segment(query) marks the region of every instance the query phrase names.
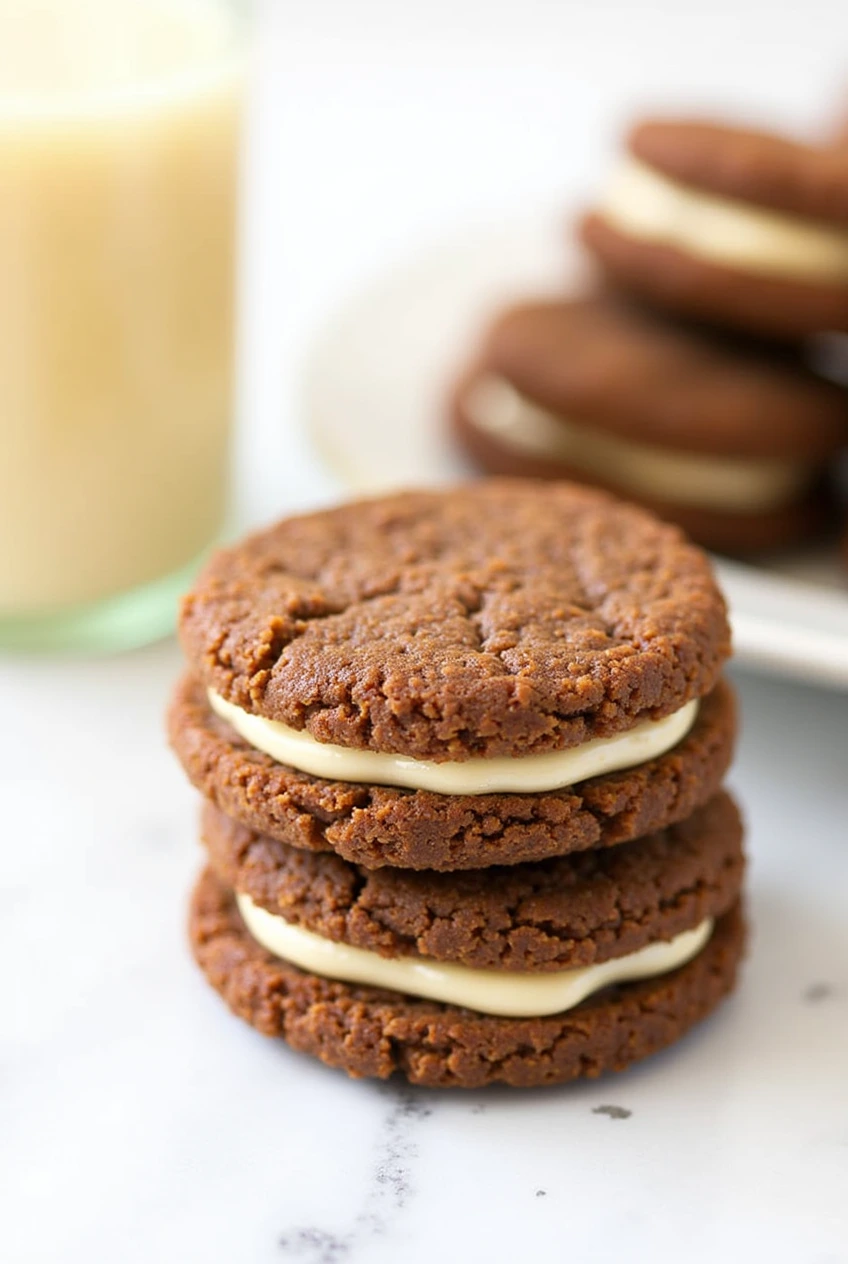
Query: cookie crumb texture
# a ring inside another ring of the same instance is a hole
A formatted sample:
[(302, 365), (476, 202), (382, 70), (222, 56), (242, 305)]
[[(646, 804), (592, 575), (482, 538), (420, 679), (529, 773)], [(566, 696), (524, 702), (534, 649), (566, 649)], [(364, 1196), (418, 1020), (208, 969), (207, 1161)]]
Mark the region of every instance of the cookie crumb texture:
[(242, 892), (271, 913), (326, 939), (390, 957), (420, 957), (482, 969), (517, 971), (552, 971), (592, 965), (636, 952), (657, 940), (669, 940), (725, 913), (738, 898), (744, 871), (741, 818), (732, 798), (723, 792), (681, 824), (634, 842), (539, 863), (442, 874), (384, 868), (376, 871), (353, 865), (336, 856), (300, 851), (237, 825), (208, 804), (204, 812), (202, 834), (212, 869), (226, 888)]
[(713, 689), (730, 647), (724, 604), (705, 556), (675, 529), (606, 494), (568, 484), (547, 486), (519, 481), (489, 481), (440, 492), (416, 492), (361, 502), (283, 522), (214, 557), (181, 609), (181, 638), (195, 675), (235, 705), (310, 733), (320, 741), (435, 760), (541, 753), (612, 735), (647, 717), (663, 717)]
[(562, 1015), (541, 1019), (506, 1019), (480, 1015), (458, 1007), (413, 999), (396, 993), (334, 982), (307, 974), (273, 957), (248, 936), (229, 892), (209, 870), (199, 879), (190, 908), (190, 939), (198, 965), (232, 1010), (265, 1035), (283, 1037), (293, 1048), (358, 1077), (386, 1078), (398, 1071), (412, 1083), (434, 1087), (472, 1088), (500, 1082), (518, 1087), (542, 1086), (616, 1071), (673, 1043), (707, 1014), (732, 990), (744, 945), (744, 922), (739, 904), (720, 919), (706, 947), (687, 965), (660, 978), (611, 988)]
[(253, 748), (209, 708), (203, 688), (188, 675), (178, 684), (169, 713), (169, 738), (190, 780), (205, 797), (242, 824), (298, 848), (319, 852), (334, 851), (346, 859), (375, 869), (384, 866), (447, 871), (516, 864), (628, 841), (686, 818), (716, 792), (731, 760), (736, 728), (735, 700), (730, 685), (723, 679), (702, 703), (693, 729), (675, 749), (636, 768), (591, 779), (574, 787), (549, 793), (452, 796), (397, 788), (324, 781), (290, 769)]

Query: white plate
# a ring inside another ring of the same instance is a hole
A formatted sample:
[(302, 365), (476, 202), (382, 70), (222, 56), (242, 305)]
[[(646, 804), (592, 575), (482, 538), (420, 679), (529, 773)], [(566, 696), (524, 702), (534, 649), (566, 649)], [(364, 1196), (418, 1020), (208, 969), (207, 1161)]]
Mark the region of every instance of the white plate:
[[(454, 369), (461, 365), (484, 319), (503, 301), (524, 295), (561, 291), (566, 275), (575, 269), (566, 256), (561, 216), (469, 232), (390, 274), (353, 302), (325, 331), (309, 359), (304, 384), (304, 403), (312, 434), (324, 458), (352, 491), (369, 492), (452, 481), (469, 474), (469, 468), (451, 445), (444, 428), (444, 393)], [(717, 561), (719, 576), (730, 601), (737, 659), (748, 664), (805, 680), (848, 688), (848, 589), (835, 551), (789, 555), (767, 568)]]

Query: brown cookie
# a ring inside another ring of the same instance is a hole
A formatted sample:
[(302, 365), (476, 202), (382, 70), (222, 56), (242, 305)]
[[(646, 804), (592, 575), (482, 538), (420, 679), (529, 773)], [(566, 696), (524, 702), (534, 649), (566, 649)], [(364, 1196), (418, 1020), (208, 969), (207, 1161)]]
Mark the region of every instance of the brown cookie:
[(699, 326), (672, 321), (609, 293), (568, 299), (529, 301), (504, 309), (484, 332), (472, 379), (486, 373), (505, 379), (515, 390), (539, 407), (608, 435), (673, 452), (746, 459), (823, 461), (848, 441), (848, 397), (844, 389), (812, 372), (797, 350), (760, 341), (723, 335)]
[(567, 484), (546, 487), (519, 481), (490, 481), (441, 491), (398, 494), (288, 520), (216, 554), (183, 604), (179, 630), (192, 670), (235, 706), (310, 733), (317, 741), (438, 761), (498, 756), (520, 756), (576, 746), (592, 738), (612, 736), (645, 719), (666, 716), (713, 689), (730, 648), (724, 603), (705, 557), (675, 530), (638, 509), (600, 493)]
[(529, 302), (504, 310), (485, 333), (473, 367), (458, 382), (451, 401), (452, 426), (463, 447), (487, 472), (550, 479), (573, 478), (626, 495), (687, 530), (700, 543), (723, 552), (746, 553), (786, 545), (818, 530), (826, 521), (831, 502), (823, 476), (824, 463), (848, 437), (848, 394), (810, 371), (797, 352), (756, 341), (733, 341), (699, 328), (674, 323), (605, 293), (569, 300)]
[(701, 119), (647, 119), (634, 126), (627, 139), (628, 148), (637, 158), (684, 184), (729, 198), (807, 219), (828, 221), (843, 228), (848, 226), (848, 171), (844, 152), (832, 145), (811, 145), (776, 133)]
[[(848, 226), (848, 164), (840, 148), (807, 145), (764, 132), (707, 122), (688, 120), (650, 120), (635, 126), (627, 141), (629, 156), (647, 173), (665, 182), (657, 197), (657, 183), (634, 215), (645, 186), (627, 187), (613, 204), (609, 198), (582, 222), (581, 236), (608, 276), (619, 285), (670, 310), (770, 336), (795, 338), (826, 329), (848, 329), (848, 273), (840, 241)], [(699, 197), (697, 228), (681, 236), (694, 197)], [(775, 230), (763, 232), (749, 213), (768, 213)], [(704, 218), (708, 199), (721, 199), (717, 220)]]
[(724, 680), (702, 702), (693, 729), (673, 750), (636, 768), (597, 777), (567, 789), (539, 794), (445, 795), (387, 787), (324, 781), (285, 767), (249, 745), (210, 709), (203, 688), (188, 675), (178, 684), (169, 713), (169, 738), (192, 783), (224, 812), (250, 828), (294, 846), (316, 852), (334, 851), (346, 859), (373, 869), (386, 865), (419, 869), (456, 870), (524, 862), (624, 842), (683, 819), (717, 791), (732, 756), (736, 722), (733, 692)]
[(225, 887), (242, 892), (273, 914), (322, 937), (390, 957), (417, 956), (482, 969), (546, 971), (586, 966), (633, 953), (653, 942), (666, 941), (726, 912), (739, 896), (744, 869), (741, 818), (731, 798), (723, 792), (683, 822), (638, 841), (539, 863), (452, 873), (413, 872), (397, 869), (368, 870), (335, 856), (301, 851), (240, 826), (207, 803), (203, 814), (202, 835), (212, 869)]
[(335, 982), (303, 972), (273, 957), (248, 935), (229, 892), (209, 870), (201, 876), (192, 898), (189, 931), (194, 957), (212, 985), (233, 1011), (267, 1036), (282, 1036), (291, 1046), (353, 1075), (385, 1078), (398, 1071), (412, 1083), (430, 1086), (471, 1088), (499, 1082), (521, 1087), (552, 1084), (621, 1069), (671, 1044), (708, 1013), (732, 990), (744, 946), (744, 923), (738, 903), (719, 920), (706, 946), (687, 965), (654, 979), (609, 988), (562, 1015), (537, 1019), (510, 1019), (481, 1015), (458, 1007), (410, 998), (393, 992)]
[(848, 286), (752, 274), (699, 258), (675, 247), (633, 237), (613, 228), (599, 212), (582, 217), (579, 227), (579, 237), (611, 280), (645, 301), (681, 315), (779, 339), (793, 340), (826, 330), (848, 331)]

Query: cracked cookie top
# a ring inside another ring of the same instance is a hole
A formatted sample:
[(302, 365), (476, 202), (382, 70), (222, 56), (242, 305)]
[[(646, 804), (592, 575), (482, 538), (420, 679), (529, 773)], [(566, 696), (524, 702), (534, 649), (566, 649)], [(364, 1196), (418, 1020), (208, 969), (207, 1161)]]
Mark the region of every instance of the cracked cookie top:
[(616, 734), (648, 718), (661, 718), (711, 690), (730, 651), (725, 606), (706, 557), (675, 528), (606, 494), (568, 484), (548, 485), (516, 480), (491, 480), (441, 491), (402, 493), (288, 519), (214, 556), (182, 606), (179, 635), (193, 669), (206, 686), (246, 711), (307, 731), (318, 741), (439, 761), (541, 753)]

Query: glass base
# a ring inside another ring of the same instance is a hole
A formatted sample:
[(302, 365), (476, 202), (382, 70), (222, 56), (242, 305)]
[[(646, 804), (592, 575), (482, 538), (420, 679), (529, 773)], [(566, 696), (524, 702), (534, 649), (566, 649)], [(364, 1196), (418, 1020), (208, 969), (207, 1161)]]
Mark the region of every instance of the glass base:
[(209, 554), (205, 552), (177, 571), (141, 587), (88, 604), (24, 616), (0, 616), (0, 650), (26, 652), (72, 651), (92, 653), (105, 653), (137, 648), (170, 635), (175, 630), (178, 598), (190, 587), (199, 567)]

